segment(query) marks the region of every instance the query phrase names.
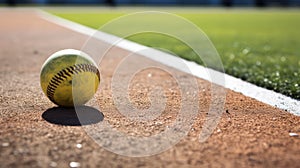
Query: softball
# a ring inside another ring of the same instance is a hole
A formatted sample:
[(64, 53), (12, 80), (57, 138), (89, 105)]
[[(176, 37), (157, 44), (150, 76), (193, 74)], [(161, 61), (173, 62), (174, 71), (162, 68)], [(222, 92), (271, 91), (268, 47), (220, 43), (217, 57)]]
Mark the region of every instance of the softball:
[(96, 92), (100, 81), (100, 74), (97, 65), (89, 55), (81, 51), (73, 49), (66, 49), (57, 52), (53, 54), (46, 60), (41, 69), (40, 76), (40, 82), (42, 89), (45, 94), (51, 101), (57, 105), (65, 107), (71, 107), (85, 104), (87, 102), (91, 99)]

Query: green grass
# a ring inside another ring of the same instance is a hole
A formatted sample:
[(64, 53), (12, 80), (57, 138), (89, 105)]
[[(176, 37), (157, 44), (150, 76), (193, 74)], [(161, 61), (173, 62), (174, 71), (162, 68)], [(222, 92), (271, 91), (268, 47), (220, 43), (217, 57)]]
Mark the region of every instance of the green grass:
[[(263, 87), (276, 91), (299, 100), (300, 98), (300, 11), (294, 10), (244, 10), (236, 10), (214, 9), (208, 10), (193, 8), (192, 10), (186, 9), (174, 9), (170, 11), (191, 21), (204, 31), (212, 41), (219, 53), (223, 63), (226, 73)], [(130, 12), (121, 8), (113, 10), (94, 10), (87, 12), (83, 10), (65, 12), (52, 10), (50, 12), (60, 16), (71, 20), (97, 29), (109, 21)], [(130, 37), (129, 39), (148, 46), (162, 48), (169, 50), (186, 59), (194, 61), (202, 65), (203, 63), (190, 48), (179, 41), (162, 35), (147, 33)], [(118, 31), (107, 30), (107, 32), (118, 35)], [(121, 28), (126, 30), (126, 27)]]

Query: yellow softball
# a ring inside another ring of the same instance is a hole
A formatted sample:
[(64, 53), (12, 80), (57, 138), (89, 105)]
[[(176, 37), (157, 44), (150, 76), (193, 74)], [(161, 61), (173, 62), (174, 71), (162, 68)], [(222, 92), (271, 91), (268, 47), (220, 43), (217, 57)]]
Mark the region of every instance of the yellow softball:
[(97, 90), (98, 86), (100, 82), (100, 74), (97, 65), (89, 55), (81, 51), (73, 49), (66, 49), (57, 52), (51, 55), (45, 62), (42, 67), (40, 74), (40, 82), (42, 89), (45, 94), (51, 101), (57, 105), (66, 107), (70, 107), (84, 104), (90, 100), (93, 96)]

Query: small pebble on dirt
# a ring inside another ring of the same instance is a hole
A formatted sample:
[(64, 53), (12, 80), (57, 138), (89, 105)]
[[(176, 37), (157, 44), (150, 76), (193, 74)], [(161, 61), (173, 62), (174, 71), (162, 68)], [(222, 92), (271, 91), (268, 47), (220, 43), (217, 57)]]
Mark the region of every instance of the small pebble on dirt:
[(71, 162), (70, 161), (69, 166), (72, 168), (80, 167), (80, 163), (78, 162)]
[(78, 149), (82, 148), (82, 144), (76, 144), (76, 146)]
[(57, 163), (52, 161), (50, 164), (50, 167), (57, 167)]
[(291, 132), (290, 134), (289, 132), (289, 136), (293, 137), (297, 137), (300, 136), (296, 133)]
[(3, 143), (2, 142), (2, 147), (8, 147), (9, 145), (9, 143), (7, 142)]

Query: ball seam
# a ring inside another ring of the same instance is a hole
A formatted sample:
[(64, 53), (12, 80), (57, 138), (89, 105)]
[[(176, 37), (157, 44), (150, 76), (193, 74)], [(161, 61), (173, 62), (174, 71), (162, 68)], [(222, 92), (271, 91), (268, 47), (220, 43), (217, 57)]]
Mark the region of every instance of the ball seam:
[(59, 104), (55, 101), (54, 97), (55, 91), (61, 83), (67, 80), (69, 76), (70, 77), (71, 77), (75, 74), (78, 74), (84, 72), (91, 72), (96, 74), (99, 80), (100, 78), (100, 74), (98, 68), (91, 64), (76, 64), (63, 69), (54, 75), (51, 79), (47, 87), (47, 93), (46, 93), (49, 99), (56, 104)]

